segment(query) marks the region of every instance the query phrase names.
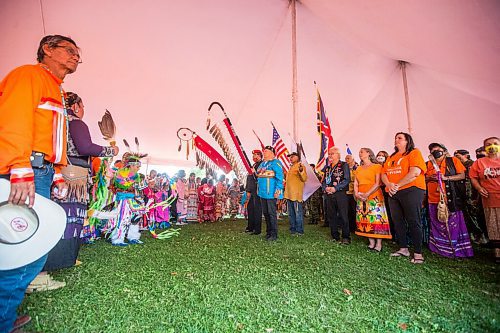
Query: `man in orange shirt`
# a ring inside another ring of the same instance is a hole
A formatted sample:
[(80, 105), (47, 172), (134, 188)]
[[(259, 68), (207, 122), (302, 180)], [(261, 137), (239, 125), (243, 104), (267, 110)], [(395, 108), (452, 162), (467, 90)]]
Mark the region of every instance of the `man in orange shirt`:
[[(61, 174), (61, 167), (66, 165), (66, 152), (67, 124), (64, 95), (61, 84), (66, 75), (75, 72), (80, 61), (79, 49), (74, 41), (70, 38), (58, 35), (53, 35), (42, 38), (37, 53), (38, 64), (18, 67), (8, 74), (0, 83), (0, 157), (0, 177), (10, 179), (11, 188), (8, 200), (13, 205), (24, 205), (27, 200), (30, 207), (34, 204), (35, 192), (50, 199), (50, 190), (54, 183), (54, 195), (61, 198), (66, 195), (67, 189)], [(30, 264), (11, 270), (0, 270), (0, 332), (12, 332), (30, 320), (29, 316), (22, 316), (16, 319), (16, 311), (24, 296), (24, 292), (29, 284), (43, 268), (48, 255), (45, 255)]]

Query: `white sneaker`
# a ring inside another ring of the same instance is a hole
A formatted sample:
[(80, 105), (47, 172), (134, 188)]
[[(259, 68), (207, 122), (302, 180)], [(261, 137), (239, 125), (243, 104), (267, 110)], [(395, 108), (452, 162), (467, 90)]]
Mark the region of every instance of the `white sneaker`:
[(65, 286), (66, 284), (65, 282), (61, 281), (54, 280), (49, 274), (39, 274), (30, 284), (26, 289), (26, 293), (32, 293), (36, 291), (42, 291), (53, 290), (61, 288)]

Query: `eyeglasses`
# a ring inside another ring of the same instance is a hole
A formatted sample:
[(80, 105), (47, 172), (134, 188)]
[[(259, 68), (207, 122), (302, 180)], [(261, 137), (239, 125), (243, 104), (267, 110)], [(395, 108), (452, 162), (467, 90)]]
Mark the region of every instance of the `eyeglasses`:
[(82, 62), (81, 57), (78, 51), (76, 51), (72, 48), (68, 46), (58, 45), (57, 45), (53, 47), (56, 48), (64, 48), (67, 53), (72, 57), (76, 57), (78, 59), (78, 63), (81, 64)]

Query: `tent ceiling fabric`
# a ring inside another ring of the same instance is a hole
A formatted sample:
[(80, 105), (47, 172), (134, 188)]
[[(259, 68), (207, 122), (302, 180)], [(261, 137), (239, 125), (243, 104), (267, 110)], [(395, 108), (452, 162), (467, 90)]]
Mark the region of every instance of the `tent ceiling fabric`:
[[(247, 152), (259, 146), (251, 130), (256, 131), (267, 145), (271, 139), (272, 120), (286, 143), (291, 143), (292, 122), (291, 17), (286, 0), (136, 1), (79, 1), (41, 0), (46, 33), (72, 36), (82, 49), (83, 61), (76, 73), (66, 77), (65, 90), (76, 92), (82, 97), (86, 108), (86, 121), (96, 142), (103, 144), (96, 122), (108, 108), (116, 120), (118, 139), (139, 137), (142, 149), (150, 154), (152, 164), (185, 164), (185, 152), (177, 153), (178, 141), (175, 133), (179, 127), (190, 127), (211, 144), (215, 144), (205, 129), (207, 109), (212, 101), (219, 101), (225, 108)], [(301, 0), (297, 6), (299, 136), (311, 163), (317, 158), (319, 145), (315, 124), (316, 94), (313, 81), (317, 81), (337, 145), (348, 143), (353, 151), (363, 147), (392, 150), (394, 132), (407, 130), (402, 78), (397, 59), (409, 62), (407, 73), (415, 142), (425, 152), (428, 142), (439, 141), (452, 148), (475, 149), (485, 136), (498, 135), (500, 96), (500, 1), (449, 0), (369, 1)], [(0, 74), (3, 78), (14, 67), (35, 61), (36, 48), (43, 34), (40, 0), (0, 1), (0, 28), (3, 37), (0, 41)]]

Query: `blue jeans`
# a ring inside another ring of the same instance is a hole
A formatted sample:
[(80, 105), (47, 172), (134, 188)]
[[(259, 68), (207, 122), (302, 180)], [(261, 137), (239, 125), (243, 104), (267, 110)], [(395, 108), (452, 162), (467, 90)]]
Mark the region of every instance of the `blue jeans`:
[(304, 221), (303, 210), (303, 203), (298, 201), (295, 201), (287, 200), (290, 226), (290, 231), (292, 234), (295, 233), (303, 234), (304, 232), (304, 226), (303, 219)]
[[(26, 288), (41, 271), (47, 259), (47, 253), (37, 260), (27, 265), (11, 270), (0, 270), (0, 333), (8, 332), (13, 328), (13, 324), (17, 317), (17, 309), (23, 300)], [(50, 198), (50, 192), (54, 174), (54, 170), (52, 166), (45, 166), (41, 169), (34, 169), (35, 192), (45, 197)]]

